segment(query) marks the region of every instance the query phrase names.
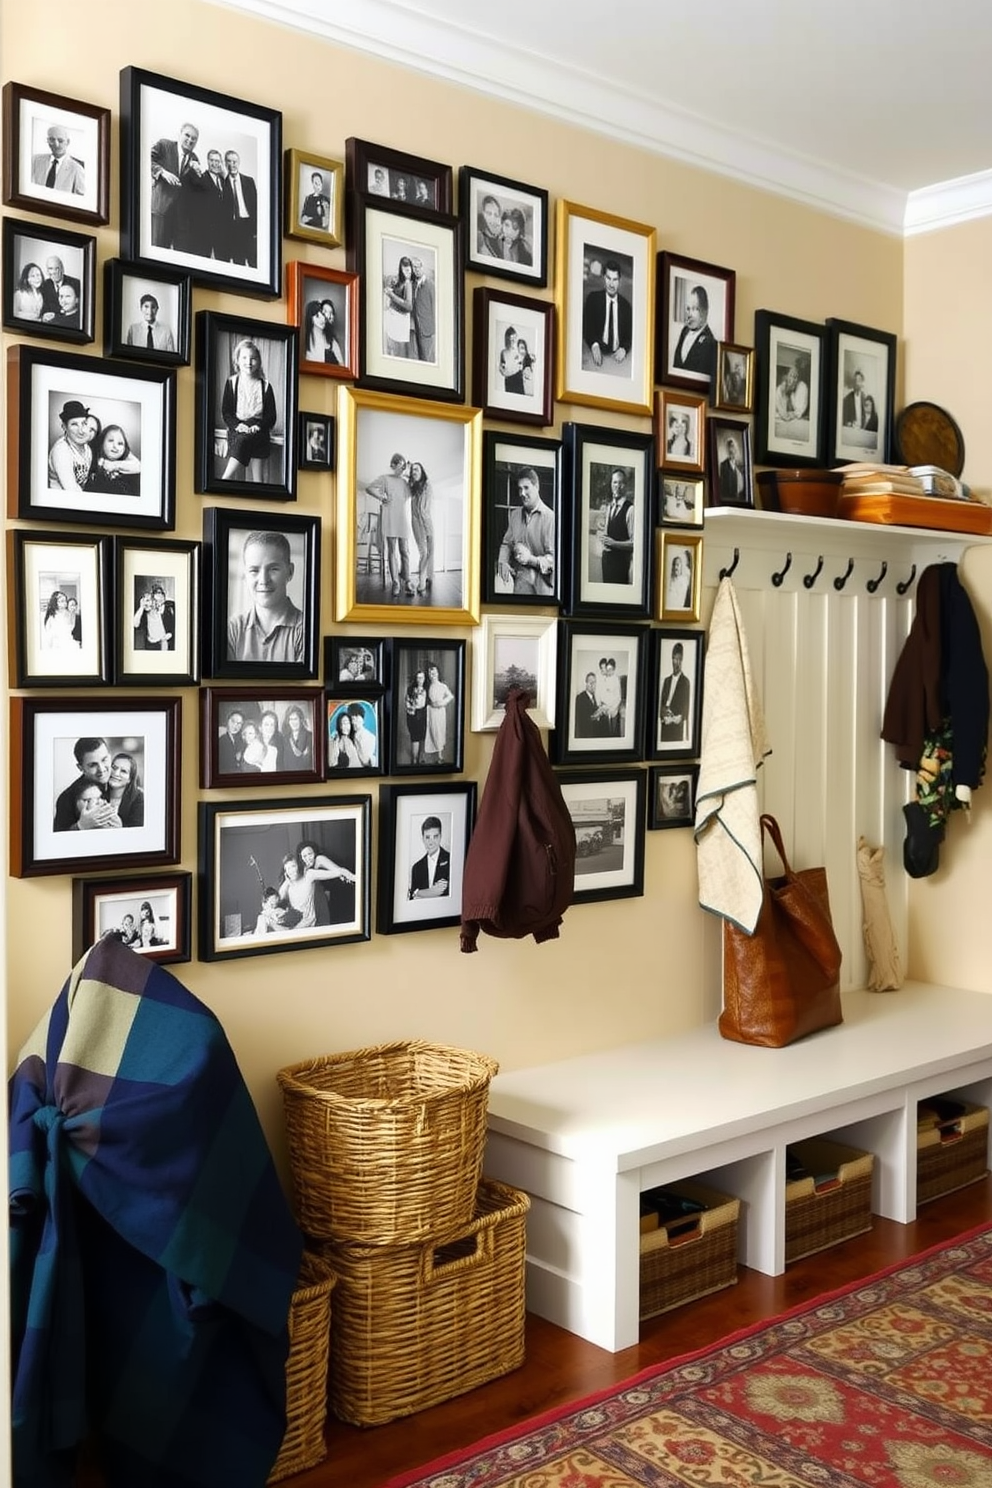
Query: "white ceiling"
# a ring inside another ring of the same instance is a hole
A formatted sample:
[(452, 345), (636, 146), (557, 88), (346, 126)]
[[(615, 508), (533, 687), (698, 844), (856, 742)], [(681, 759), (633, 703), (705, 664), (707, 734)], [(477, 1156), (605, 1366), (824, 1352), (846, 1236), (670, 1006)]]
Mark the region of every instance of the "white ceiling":
[(916, 231), (992, 211), (992, 8), (988, 0), (226, 0), (224, 0), (220, 2), (511, 100), (702, 166), (724, 172), (889, 231)]

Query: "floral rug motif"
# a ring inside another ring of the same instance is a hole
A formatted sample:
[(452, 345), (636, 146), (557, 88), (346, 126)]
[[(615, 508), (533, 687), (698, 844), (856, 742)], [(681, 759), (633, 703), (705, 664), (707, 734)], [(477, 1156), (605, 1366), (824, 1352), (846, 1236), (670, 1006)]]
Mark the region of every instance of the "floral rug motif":
[(992, 1488), (992, 1228), (983, 1228), (869, 1279), (732, 1337), (702, 1352), (654, 1367), (611, 1390), (480, 1442), (475, 1447), (391, 1481), (387, 1488)]

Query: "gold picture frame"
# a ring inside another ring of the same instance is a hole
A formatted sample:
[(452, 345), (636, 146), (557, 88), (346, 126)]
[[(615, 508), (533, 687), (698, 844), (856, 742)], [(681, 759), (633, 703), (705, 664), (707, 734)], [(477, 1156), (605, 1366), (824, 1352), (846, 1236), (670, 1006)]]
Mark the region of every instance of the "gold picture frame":
[[(394, 625), (478, 625), (480, 621), (482, 446), (482, 409), (341, 386), (338, 395), (338, 461), (335, 569), (335, 620), (364, 621)], [(398, 480), (414, 488), (410, 492), (389, 486)], [(391, 503), (400, 502), (393, 521), (389, 515)]]
[[(340, 246), (344, 238), (344, 162), (291, 147), (284, 152), (284, 231), (286, 236), (331, 247)], [(319, 189), (313, 178), (319, 173), (323, 179), (323, 185)], [(321, 219), (326, 219), (326, 226), (320, 226)]]
[(656, 554), (655, 577), (656, 590), (654, 618), (660, 621), (699, 622), (700, 616), (702, 581), (703, 537), (659, 527), (656, 531)]
[(650, 416), (653, 410), (656, 231), (653, 227), (560, 199), (557, 204), (557, 242), (555, 294), (559, 331), (555, 398), (564, 402)]

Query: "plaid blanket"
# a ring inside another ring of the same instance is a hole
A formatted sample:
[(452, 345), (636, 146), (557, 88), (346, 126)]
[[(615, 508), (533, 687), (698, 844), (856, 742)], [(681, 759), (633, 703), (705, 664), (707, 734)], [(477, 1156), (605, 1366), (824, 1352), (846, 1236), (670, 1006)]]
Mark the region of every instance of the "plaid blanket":
[(14, 1481), (17, 1488), (59, 1488), (72, 1482), (78, 1443), (93, 1435), (110, 1488), (183, 1488), (264, 1485), (285, 1429), (285, 1371), (290, 1303), (303, 1248), (232, 1049), (216, 1017), (163, 968), (108, 938), (91, 949), (75, 967), (54, 1004), (21, 1052), (10, 1082), (10, 1223)]

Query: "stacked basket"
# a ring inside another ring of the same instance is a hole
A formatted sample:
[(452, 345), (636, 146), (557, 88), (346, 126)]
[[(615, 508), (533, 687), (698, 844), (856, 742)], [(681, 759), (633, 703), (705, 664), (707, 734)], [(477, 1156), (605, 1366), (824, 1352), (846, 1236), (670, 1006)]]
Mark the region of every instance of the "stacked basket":
[(444, 1401), (521, 1365), (524, 1353), (525, 1194), (481, 1178), (489, 1085), (498, 1067), (493, 1059), (475, 1053), (415, 1039), (319, 1058), (279, 1071), (300, 1223), (311, 1249), (329, 1265), (336, 1278), (328, 1395), (332, 1410), (342, 1420), (361, 1425), (379, 1424)]

